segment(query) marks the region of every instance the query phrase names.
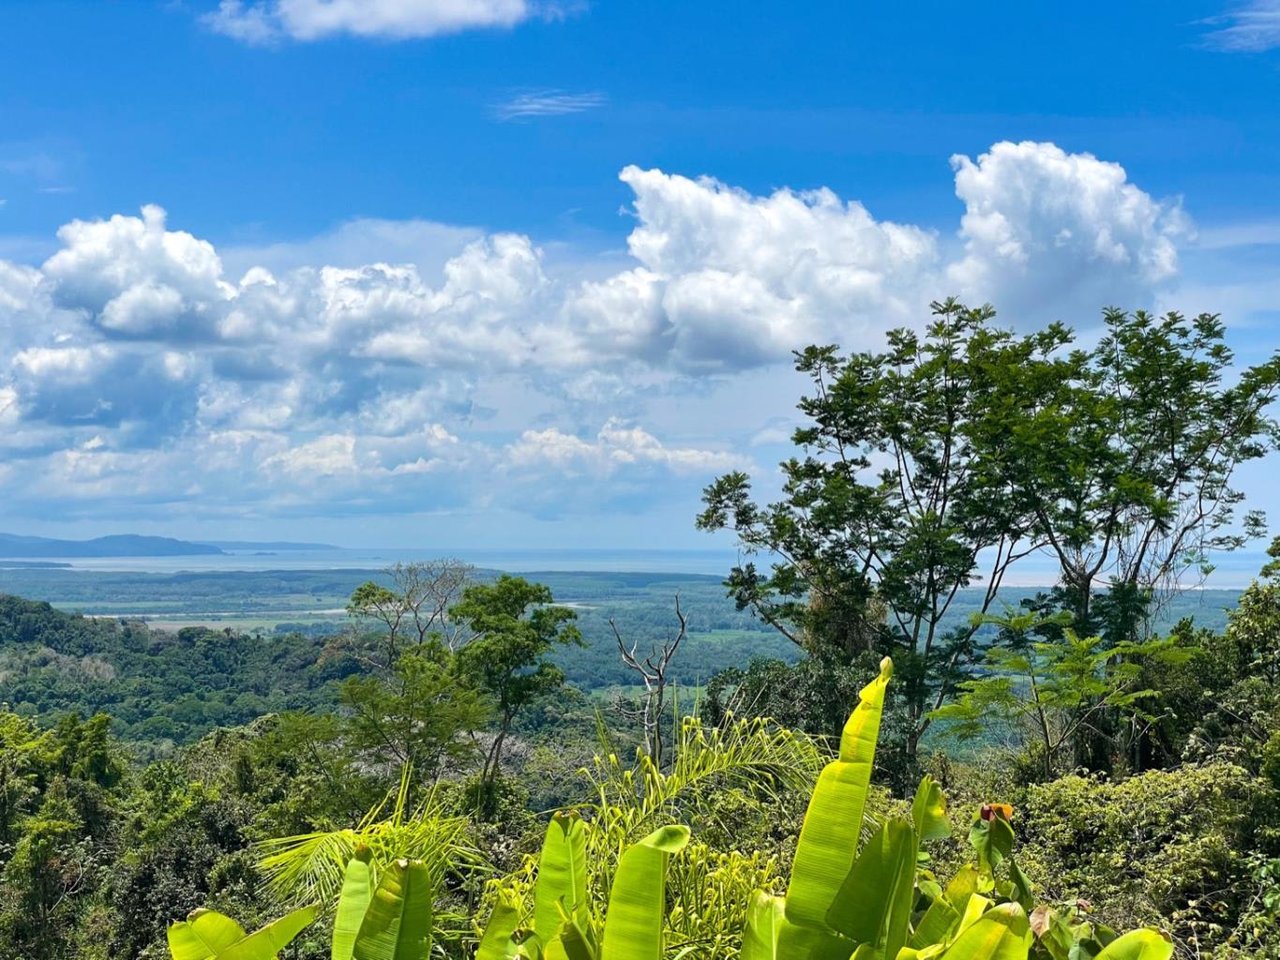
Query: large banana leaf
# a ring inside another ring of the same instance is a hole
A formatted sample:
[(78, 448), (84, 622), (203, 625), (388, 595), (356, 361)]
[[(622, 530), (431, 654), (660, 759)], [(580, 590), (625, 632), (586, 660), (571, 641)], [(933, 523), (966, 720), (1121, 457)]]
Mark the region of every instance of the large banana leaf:
[(828, 912), (855, 859), (859, 840), (887, 687), (892, 671), (892, 661), (884, 658), (879, 676), (861, 691), (860, 701), (843, 730), (839, 758), (822, 770), (803, 823), (786, 898), (786, 919), (793, 925), (824, 927)]
[(564, 918), (562, 927), (556, 936), (549, 941), (543, 951), (543, 960), (596, 960), (597, 950), (585, 908), (577, 916)]
[(369, 853), (367, 848), (357, 852), (347, 865), (334, 923), (334, 929), (331, 944), (331, 960), (352, 960), (355, 941), (373, 894), (371, 869), (369, 863)]
[(740, 956), (740, 960), (776, 960), (779, 935), (785, 912), (785, 900), (780, 897), (772, 896), (762, 891), (756, 891), (748, 908)]
[(1019, 905), (1012, 903), (1005, 903), (990, 909), (965, 929), (952, 946), (940, 956), (945, 960), (1026, 960), (1032, 941), (1032, 933), (1025, 913)]
[(313, 905), (295, 910), (231, 945), (217, 954), (217, 960), (273, 960), (306, 927), (314, 921), (319, 911), (319, 906)]
[(1113, 941), (1098, 954), (1095, 960), (1169, 960), (1173, 953), (1173, 945), (1155, 930), (1143, 929), (1124, 934)]
[(246, 936), (245, 930), (233, 919), (216, 911), (200, 909), (193, 912), (187, 920), (172, 924), (167, 931), (168, 944), (173, 960), (213, 960), (220, 952)]
[(430, 950), (432, 917), (432, 888), (428, 868), (422, 862), (401, 860), (384, 870), (357, 935), (353, 952), (353, 960), (426, 960)]
[(520, 925), (521, 913), (519, 902), (504, 890), (499, 896), (477, 949), (476, 960), (507, 960), (515, 955), (515, 946), (513, 936)]
[(535, 887), (533, 929), (543, 944), (551, 940), (562, 924), (562, 912), (571, 914), (577, 905), (587, 902), (586, 865), (586, 830), (584, 822), (576, 812), (555, 814), (548, 828), (540, 856)]
[(619, 861), (610, 895), (601, 949), (601, 960), (662, 960), (666, 874), (669, 857), (684, 848), (691, 832), (685, 826), (666, 826), (659, 829), (625, 851)]
[(931, 945), (945, 942), (960, 922), (961, 915), (945, 897), (939, 897), (932, 902), (917, 924), (908, 945), (916, 949), (924, 949)]
[(913, 899), (916, 847), (913, 825), (905, 820), (895, 819), (885, 822), (862, 850), (837, 893), (826, 918), (829, 926), (856, 943), (869, 945), (883, 956), (893, 958), (904, 944)]

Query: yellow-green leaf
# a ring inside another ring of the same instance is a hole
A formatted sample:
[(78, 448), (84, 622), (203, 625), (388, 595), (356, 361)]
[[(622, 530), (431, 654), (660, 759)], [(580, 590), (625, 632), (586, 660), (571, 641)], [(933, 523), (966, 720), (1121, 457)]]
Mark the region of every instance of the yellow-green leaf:
[(513, 935), (520, 925), (521, 913), (519, 904), (509, 892), (504, 890), (500, 893), (477, 949), (476, 960), (504, 960), (515, 955), (512, 941)]
[(860, 701), (843, 730), (839, 757), (822, 771), (805, 816), (796, 852), (787, 896), (786, 917), (791, 924), (824, 928), (827, 914), (855, 859), (870, 780), (886, 691), (892, 671), (892, 662), (885, 657), (879, 676), (861, 691)]
[(1026, 914), (1018, 904), (1005, 903), (989, 910), (967, 928), (941, 956), (945, 960), (1026, 960), (1033, 940)]
[(610, 895), (601, 950), (601, 960), (662, 960), (666, 875), (669, 856), (684, 848), (691, 832), (685, 826), (666, 826), (657, 830), (625, 851), (619, 861)]
[(785, 912), (785, 900), (780, 897), (772, 896), (762, 891), (756, 891), (748, 908), (740, 960), (776, 960), (779, 935)]
[(400, 860), (383, 871), (356, 939), (353, 954), (354, 960), (426, 960), (431, 945), (432, 903), (433, 893), (427, 868), (420, 862)]
[(920, 950), (935, 944), (945, 943), (959, 924), (960, 914), (945, 897), (940, 897), (933, 900), (917, 924), (909, 942), (911, 947)]
[[(915, 849), (913, 829), (910, 823), (900, 819), (885, 821), (862, 850), (838, 891), (826, 918), (828, 926), (855, 942), (885, 948), (884, 956), (896, 956), (897, 950), (903, 945), (914, 885)], [(891, 915), (898, 921), (891, 925)]]
[(331, 960), (352, 960), (355, 940), (373, 894), (371, 870), (368, 861), (368, 854), (365, 850), (363, 857), (359, 854), (348, 862), (334, 922), (334, 929), (331, 944)]
[(306, 927), (314, 921), (319, 911), (318, 906), (313, 905), (295, 910), (222, 950), (217, 955), (217, 960), (273, 960)]
[(576, 812), (554, 814), (547, 830), (540, 857), (535, 885), (533, 929), (544, 943), (550, 941), (562, 924), (562, 910), (571, 914), (577, 905), (585, 902), (587, 897), (585, 824)]
[(949, 836), (951, 827), (947, 814), (945, 795), (940, 785), (930, 776), (926, 775), (920, 783), (913, 802), (912, 815), (919, 841), (944, 838)]
[(172, 924), (167, 931), (168, 944), (173, 960), (212, 960), (222, 950), (247, 936), (245, 930), (234, 919), (215, 911), (201, 909), (193, 912), (187, 920)]
[(1173, 953), (1173, 945), (1158, 931), (1146, 929), (1129, 932), (1113, 941), (1098, 954), (1095, 960), (1169, 960)]

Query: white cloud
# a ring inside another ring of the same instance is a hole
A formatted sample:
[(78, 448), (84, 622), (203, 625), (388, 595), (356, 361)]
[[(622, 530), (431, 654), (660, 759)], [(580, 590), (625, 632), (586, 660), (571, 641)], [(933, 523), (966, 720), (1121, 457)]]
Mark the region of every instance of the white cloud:
[(318, 40), (343, 34), (366, 38), (397, 39), (425, 38), (472, 29), (512, 27), (534, 15), (534, 6), (527, 0), (247, 0), (221, 0), (217, 10), (205, 16), (203, 21), (213, 30), (249, 43), (268, 43), (283, 37), (302, 42)]
[(19, 397), (15, 388), (11, 386), (0, 386), (0, 425), (7, 428), (17, 425), (20, 419), (21, 412), (19, 404)]
[(333, 434), (320, 437), (269, 457), (262, 463), (266, 470), (278, 470), (296, 477), (310, 478), (355, 473), (358, 469), (355, 454), (356, 438), (349, 434)]
[(494, 107), (494, 113), (501, 120), (507, 121), (524, 120), (542, 117), (559, 116), (583, 112), (601, 107), (607, 102), (607, 96), (598, 92), (573, 93), (559, 90), (541, 90), (521, 93)]
[(918, 227), (875, 220), (862, 204), (842, 201), (828, 189), (798, 193), (785, 188), (760, 198), (706, 177), (696, 180), (632, 166), (623, 170), (620, 178), (634, 190), (638, 225), (628, 238), (629, 251), (645, 267), (668, 282), (662, 300), (676, 350), (695, 363), (728, 366), (764, 362), (787, 356), (797, 344), (826, 336), (847, 341), (864, 337), (868, 328), (901, 322), (916, 308), (921, 285), (936, 269), (938, 253), (935, 235)]
[(42, 273), (53, 285), (56, 306), (86, 311), (92, 321), (108, 330), (132, 336), (162, 334), (187, 339), (205, 339), (211, 335), (222, 308), (235, 292), (222, 278), (222, 265), (212, 244), (185, 232), (166, 230), (165, 211), (156, 205), (144, 206), (141, 217), (114, 216), (105, 221), (72, 221), (57, 232), (64, 247), (44, 263)]
[(585, 440), (555, 428), (527, 431), (506, 449), (505, 458), (509, 467), (518, 469), (550, 465), (567, 473), (583, 473), (604, 477), (636, 467), (661, 465), (677, 473), (709, 473), (744, 466), (744, 458), (729, 452), (691, 447), (669, 447), (644, 429), (626, 424), (618, 419), (609, 419), (592, 440)]
[(0, 310), (12, 316), (29, 310), (37, 294), (37, 290), (42, 274), (36, 269), (0, 260)]
[(228, 276), (242, 276), (254, 269), (264, 270), (267, 275), (284, 273), (319, 264), (347, 268), (355, 268), (377, 262), (414, 265), (425, 278), (435, 283), (440, 266), (471, 242), (482, 239), (483, 231), (420, 219), (398, 220), (358, 218), (343, 223), (316, 236), (296, 241), (240, 245), (222, 248), (219, 252)]
[(35, 377), (56, 377), (62, 380), (73, 380), (85, 377), (91, 373), (95, 367), (112, 359), (114, 352), (106, 348), (92, 349), (79, 347), (59, 348), (32, 347), (19, 352), (13, 359), (13, 366)]
[[(1175, 281), (1185, 228), (1178, 205), (1157, 201), (1129, 182), (1123, 168), (1046, 144), (998, 144), (976, 160), (956, 158), (956, 191), (966, 207), (956, 240), (931, 229), (879, 220), (866, 207), (825, 190), (754, 195), (716, 181), (627, 166), (620, 174), (635, 196), (627, 256), (550, 257), (531, 237), (422, 222), (352, 221), (309, 241), (226, 248), (169, 226), (159, 206), (99, 221), (74, 221), (58, 232), (59, 248), (38, 267), (0, 261), (0, 440), (9, 458), (26, 458), (0, 491), (12, 504), (39, 503), (82, 482), (84, 499), (131, 505), (166, 496), (216, 511), (236, 503), (349, 505), (365, 509), (557, 496), (588, 503), (626, 487), (635, 498), (670, 496), (666, 475), (705, 476), (746, 462), (729, 450), (778, 441), (780, 399), (801, 389), (778, 370), (809, 342), (837, 342), (849, 350), (879, 345), (886, 327), (922, 320), (930, 300), (955, 292), (994, 302), (1020, 321), (1059, 316), (1088, 323), (1104, 303), (1149, 306)], [(714, 391), (717, 427), (701, 431), (689, 408)], [(148, 472), (146, 483), (130, 484), (128, 463)], [(46, 470), (57, 483), (27, 481)]]
[(1212, 18), (1206, 22), (1215, 27), (1205, 36), (1208, 46), (1227, 51), (1248, 52), (1262, 52), (1280, 47), (1280, 0), (1251, 0), (1223, 16)]
[(948, 285), (972, 301), (988, 300), (1012, 318), (1064, 319), (1095, 314), (1103, 306), (1148, 306), (1154, 292), (1178, 274), (1177, 241), (1189, 236), (1189, 223), (1177, 203), (1160, 203), (1128, 181), (1124, 168), (1083, 153), (1070, 155), (1051, 143), (998, 143), (974, 161), (964, 156), (953, 156), (957, 196), (966, 204), (960, 232), (966, 255), (947, 269)]

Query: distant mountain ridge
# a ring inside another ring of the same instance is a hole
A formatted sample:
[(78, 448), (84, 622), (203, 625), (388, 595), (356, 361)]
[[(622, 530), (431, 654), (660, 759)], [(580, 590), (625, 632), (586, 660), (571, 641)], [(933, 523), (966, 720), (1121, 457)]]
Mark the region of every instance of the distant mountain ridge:
[(237, 541), (203, 540), (196, 543), (213, 546), (225, 551), (266, 550), (285, 551), (330, 551), (342, 549), (330, 544), (303, 542), (281, 541)]
[(52, 558), (145, 557), (211, 555), (221, 555), (226, 552), (219, 547), (206, 543), (196, 543), (172, 538), (129, 534), (104, 536), (87, 540), (67, 540), (0, 533), (0, 558), (21, 558), (25, 559)]

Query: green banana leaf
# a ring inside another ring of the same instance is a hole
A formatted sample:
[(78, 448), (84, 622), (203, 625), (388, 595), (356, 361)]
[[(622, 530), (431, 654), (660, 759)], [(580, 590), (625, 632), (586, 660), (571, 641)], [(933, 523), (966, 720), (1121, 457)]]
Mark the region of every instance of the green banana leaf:
[(1169, 960), (1173, 953), (1173, 945), (1157, 931), (1148, 929), (1140, 929), (1123, 935), (1114, 940), (1098, 954), (1095, 960)]
[(477, 949), (476, 960), (507, 960), (515, 955), (514, 950), (513, 936), (520, 925), (521, 911), (518, 901), (506, 891), (502, 891), (499, 896)]
[(579, 917), (566, 917), (558, 934), (549, 941), (543, 951), (543, 960), (596, 960), (597, 952), (593, 935), (584, 928), (587, 920), (583, 907), (583, 915)]
[(355, 941), (373, 894), (372, 879), (368, 849), (363, 849), (348, 862), (335, 918), (331, 947), (331, 960), (352, 960)]
[(689, 840), (690, 830), (683, 826), (664, 826), (625, 851), (619, 861), (610, 895), (601, 948), (601, 960), (662, 960), (666, 875), (669, 856), (682, 850)]
[(791, 923), (784, 915), (778, 933), (777, 956), (780, 960), (849, 960), (859, 945), (826, 927), (802, 926)]
[(1011, 855), (1014, 843), (1014, 833), (1009, 821), (994, 813), (990, 819), (977, 818), (971, 828), (969, 839), (978, 856), (978, 864), (982, 890), (987, 891), (993, 888), (995, 871), (999, 864)]
[(432, 919), (432, 890), (427, 868), (422, 862), (401, 860), (384, 870), (357, 935), (353, 952), (353, 960), (426, 960), (430, 950)]
[(995, 902), (980, 894), (974, 894), (966, 901), (958, 926), (958, 932), (962, 933), (985, 916), (988, 911), (994, 906)]
[(222, 950), (216, 956), (217, 960), (275, 960), (280, 951), (297, 937), (299, 933), (315, 920), (319, 912), (318, 904), (295, 910)]
[(167, 932), (168, 945), (173, 960), (213, 960), (221, 951), (245, 937), (247, 933), (238, 922), (223, 914), (211, 910), (199, 909), (190, 914), (187, 920), (171, 924)]
[(967, 908), (969, 900), (974, 896), (978, 895), (981, 884), (981, 880), (977, 870), (973, 865), (966, 865), (958, 870), (946, 886), (944, 895), (947, 900), (957, 912), (963, 914)]
[(892, 673), (892, 660), (884, 658), (879, 676), (860, 691), (860, 701), (843, 730), (839, 758), (822, 770), (802, 826), (786, 898), (786, 918), (790, 924), (822, 928), (837, 893), (853, 865), (858, 846), (887, 685)]
[(577, 905), (585, 903), (587, 898), (586, 859), (586, 826), (577, 812), (555, 814), (547, 830), (540, 857), (535, 885), (533, 930), (545, 944), (551, 940), (562, 925), (562, 910), (571, 914)]
[(1006, 903), (990, 909), (964, 930), (954, 943), (941, 956), (943, 960), (1027, 960), (1032, 940), (1032, 935), (1026, 914), (1018, 904)]
[(885, 822), (862, 850), (837, 893), (826, 918), (828, 926), (860, 945), (869, 945), (883, 956), (893, 958), (905, 943), (913, 898), (916, 857), (915, 833), (912, 824), (902, 819), (894, 819)]
[(748, 908), (740, 956), (740, 960), (776, 960), (779, 935), (785, 912), (785, 899), (761, 891), (756, 891)]
[(916, 831), (918, 842), (945, 838), (950, 835), (951, 826), (947, 814), (945, 795), (941, 786), (930, 776), (926, 775), (922, 780), (917, 790), (912, 807), (912, 816)]
[(933, 900), (917, 924), (909, 942), (910, 947), (919, 950), (934, 944), (944, 943), (958, 926), (961, 918), (960, 914), (944, 896)]

